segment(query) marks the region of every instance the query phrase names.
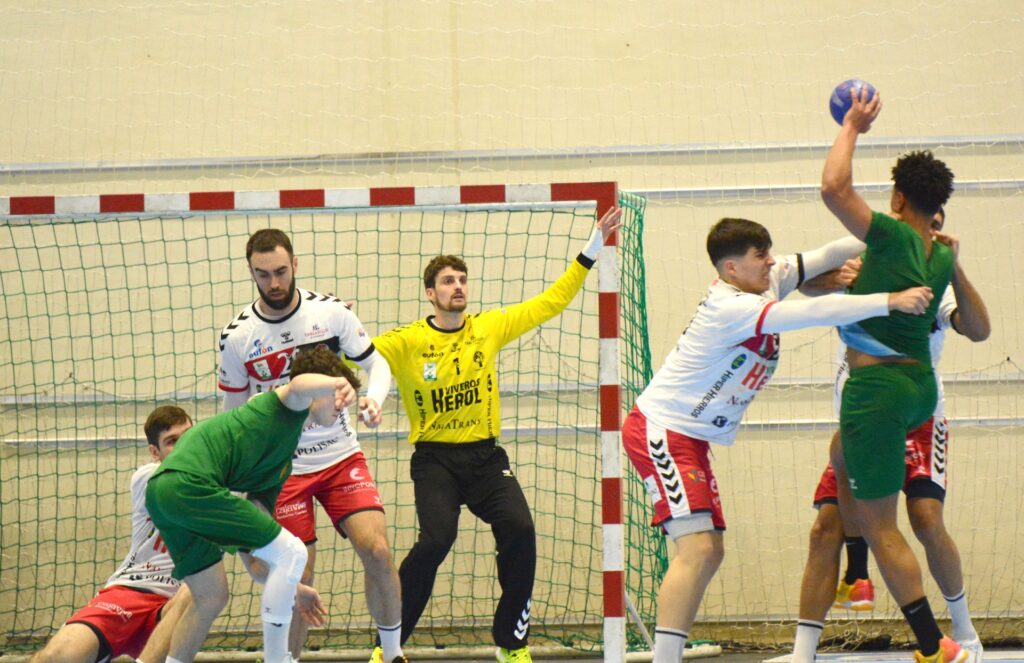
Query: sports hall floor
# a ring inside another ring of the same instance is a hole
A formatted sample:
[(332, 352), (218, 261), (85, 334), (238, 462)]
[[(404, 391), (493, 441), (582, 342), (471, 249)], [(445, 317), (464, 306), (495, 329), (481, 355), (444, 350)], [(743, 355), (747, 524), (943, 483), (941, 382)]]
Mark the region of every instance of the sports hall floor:
[[(818, 663), (906, 663), (912, 660), (912, 653), (901, 649), (887, 652), (832, 653), (819, 654), (817, 659)], [(687, 657), (687, 661), (706, 661), (710, 663), (790, 663), (789, 653), (754, 652), (756, 653), (727, 653), (714, 657), (691, 658)], [(985, 650), (984, 663), (1024, 663), (1024, 650)], [(225, 661), (231, 663), (256, 660), (252, 654), (240, 656), (233, 655), (211, 657), (207, 654), (201, 654), (197, 660), (201, 662)], [(557, 659), (536, 659), (548, 663), (579, 663), (583, 661), (600, 661), (600, 658), (575, 658)], [(29, 659), (27, 655), (0, 655), (0, 663), (23, 663)], [(477, 659), (457, 659), (457, 663), (493, 663), (494, 658), (479, 658)], [(329, 659), (323, 659), (318, 657), (312, 660), (330, 663)], [(427, 659), (434, 663), (438, 663), (443, 659)], [(124, 662), (129, 659), (117, 659)]]

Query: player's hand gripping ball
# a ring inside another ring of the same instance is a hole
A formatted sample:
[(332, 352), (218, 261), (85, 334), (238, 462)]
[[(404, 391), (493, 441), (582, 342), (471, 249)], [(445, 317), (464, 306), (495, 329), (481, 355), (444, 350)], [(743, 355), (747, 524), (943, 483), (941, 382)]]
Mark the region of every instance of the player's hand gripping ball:
[(832, 116), (837, 123), (841, 126), (847, 113), (852, 105), (851, 96), (851, 90), (854, 90), (859, 98), (862, 88), (867, 88), (867, 99), (870, 100), (874, 95), (876, 91), (871, 84), (859, 79), (849, 79), (841, 83), (835, 87), (829, 101), (829, 108)]

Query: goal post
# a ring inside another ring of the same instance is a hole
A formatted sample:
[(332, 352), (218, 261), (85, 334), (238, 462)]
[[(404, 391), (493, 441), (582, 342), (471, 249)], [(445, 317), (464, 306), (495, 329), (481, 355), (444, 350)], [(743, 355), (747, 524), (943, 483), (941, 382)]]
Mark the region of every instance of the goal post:
[[(538, 535), (538, 572), (531, 618), (531, 643), (605, 652), (606, 660), (622, 660), (628, 644), (641, 642), (625, 623), (624, 592), (629, 581), (645, 621), (652, 621), (654, 578), (637, 576), (637, 552), (625, 544), (647, 517), (635, 505), (626, 507), (619, 428), (624, 410), (650, 377), (642, 239), (645, 201), (610, 182), (541, 184), (55, 196), (0, 197), (0, 277), (3, 287), (3, 428), (2, 514), (5, 536), (0, 603), (0, 637), (13, 649), (30, 649), (54, 633), (71, 611), (85, 603), (119, 563), (129, 536), (127, 479), (146, 455), (141, 425), (151, 407), (174, 401), (200, 421), (218, 411), (216, 332), (255, 296), (244, 260), (245, 239), (257, 228), (271, 226), (290, 233), (299, 262), (297, 285), (348, 300), (373, 334), (425, 316), (421, 269), (436, 253), (460, 253), (470, 266), (471, 300), (477, 311), (513, 303), (537, 294), (561, 274), (589, 236), (595, 219), (616, 203), (625, 209), (622, 229), (605, 245), (583, 290), (563, 313), (504, 348), (497, 368), (503, 404), (502, 436), (535, 516)], [(498, 590), (491, 532), (466, 514), (455, 548), (440, 570), (434, 596), (410, 643), (414, 646), (487, 645)], [(311, 632), (310, 645), (329, 648), (367, 648), (372, 642), (372, 625), (362, 595), (362, 564), (321, 515), (318, 522), (317, 584), (331, 612), (327, 628)], [(389, 540), (397, 564), (411, 547), (415, 534), (406, 421), (396, 398), (389, 398), (383, 429), (358, 433), (388, 511)], [(248, 646), (260, 633), (256, 596), (240, 565), (228, 557), (232, 598), (206, 646), (223, 649)]]

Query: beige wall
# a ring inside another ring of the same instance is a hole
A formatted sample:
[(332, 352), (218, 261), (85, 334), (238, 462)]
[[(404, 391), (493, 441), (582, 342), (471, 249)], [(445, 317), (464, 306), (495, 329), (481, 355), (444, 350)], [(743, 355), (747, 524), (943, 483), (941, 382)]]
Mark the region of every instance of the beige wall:
[(877, 132), (888, 137), (1015, 133), (1019, 127), (1022, 24), (1016, 6), (1003, 0), (956, 3), (820, 3), (556, 2), (257, 2), (116, 4), (97, 1), (68, 8), (64, 2), (0, 2), (6, 28), (0, 44), (4, 85), (1, 162), (126, 161), (196, 157), (270, 156), (629, 145), (821, 140), (832, 132), (824, 104), (833, 85), (844, 78), (862, 75), (881, 89), (889, 106)]
[[(886, 108), (857, 156), (856, 181), (882, 185), (903, 141), (934, 147), (963, 185), (948, 207), (950, 231), (962, 235), (964, 265), (991, 306), (993, 337), (979, 346), (951, 338), (943, 365), (955, 418), (1020, 419), (1023, 337), (1019, 331), (1024, 295), (1018, 255), (1024, 247), (1024, 144), (1019, 122), (1024, 109), (1024, 21), (1015, 2), (780, 2), (276, 2), (156, 3), (152, 6), (0, 0), (0, 195), (139, 192), (614, 179), (626, 190), (675, 191), (649, 205), (646, 237), (651, 344), (656, 366), (672, 345), (712, 275), (702, 248), (705, 231), (719, 216), (746, 216), (767, 224), (781, 253), (817, 245), (842, 233), (815, 195), (825, 148), (837, 131), (825, 107), (833, 84), (860, 75), (881, 89)], [(727, 500), (731, 552), (706, 606), (708, 616), (730, 616), (765, 575), (784, 577), (781, 594), (754, 601), (757, 613), (792, 616), (809, 512), (805, 508), (828, 432), (797, 437), (748, 430), (737, 446), (716, 456)], [(1020, 427), (988, 427), (963, 433), (967, 461), (950, 512), (979, 601), (1001, 615), (1022, 613), (1021, 596), (1000, 590), (1019, 576), (1024, 532), (1005, 514), (1019, 511), (1023, 494), (1012, 470), (1020, 466)], [(132, 296), (131, 305), (157, 308), (172, 300), (182, 329), (170, 334), (142, 331), (159, 358), (135, 357), (140, 374), (168, 369), (162, 349), (185, 338), (210, 363), (214, 329), (252, 294), (237, 266), (218, 263), (251, 227), (228, 218), (167, 224), (160, 234), (168, 268), (144, 274), (150, 294)], [(834, 343), (826, 329), (786, 335), (776, 388), (750, 411), (750, 421), (830, 420), (827, 390)], [(35, 251), (38, 236), (0, 228), (0, 262), (29, 270), (24, 261), (61, 262), (61, 251)], [(86, 298), (40, 302), (27, 296), (0, 304), (5, 324), (52, 305), (54, 319), (77, 309), (80, 324), (94, 323)], [(207, 246), (210, 273), (197, 272), (185, 242), (216, 235)], [(126, 236), (129, 257), (152, 250), (149, 231), (135, 229)], [(30, 351), (70, 359), (75, 347), (40, 344)], [(7, 409), (2, 431), (6, 441), (21, 434), (11, 417), (27, 415)], [(223, 277), (239, 282), (223, 292), (193, 286)], [(339, 260), (320, 280), (355, 269)], [(4, 271), (5, 295), (22, 288)], [(12, 363), (31, 349), (23, 344), (11, 347)], [(4, 565), (3, 589), (9, 592), (16, 582)], [(870, 203), (885, 208), (885, 194), (870, 193)], [(104, 266), (97, 249), (80, 259)], [(824, 387), (797, 389), (786, 384), (810, 381)], [(101, 324), (132, 326), (124, 316)], [(41, 373), (40, 384), (63, 378)]]

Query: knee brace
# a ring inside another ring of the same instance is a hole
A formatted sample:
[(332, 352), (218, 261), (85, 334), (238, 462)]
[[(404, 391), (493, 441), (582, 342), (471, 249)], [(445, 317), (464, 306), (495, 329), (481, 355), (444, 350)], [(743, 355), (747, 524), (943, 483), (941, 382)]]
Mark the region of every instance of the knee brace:
[(296, 537), (283, 528), (279, 535), (269, 544), (252, 552), (254, 556), (266, 562), (269, 567), (265, 586), (261, 599), (262, 615), (263, 621), (277, 624), (290, 623), (295, 599), (296, 588), (301, 578), (308, 556), (305, 545)]

